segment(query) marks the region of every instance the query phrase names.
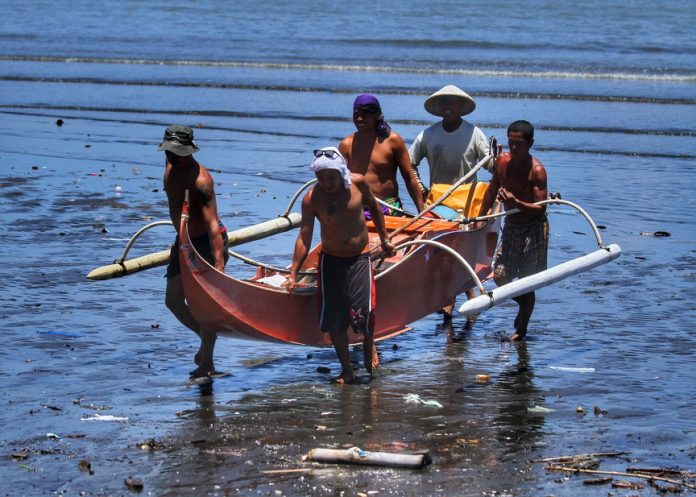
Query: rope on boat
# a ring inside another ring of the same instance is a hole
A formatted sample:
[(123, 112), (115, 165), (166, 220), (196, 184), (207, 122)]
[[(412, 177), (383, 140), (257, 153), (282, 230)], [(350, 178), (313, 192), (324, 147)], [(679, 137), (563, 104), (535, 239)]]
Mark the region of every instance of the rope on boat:
[[(577, 210), (588, 221), (595, 236), (599, 248), (607, 248), (603, 243), (600, 233), (595, 223), (586, 211), (578, 205), (570, 201), (559, 199), (547, 199), (534, 203), (534, 205), (559, 204), (569, 206)], [(483, 221), (513, 214), (520, 212), (516, 207), (515, 209), (508, 210), (495, 214), (480, 216), (463, 220), (461, 224), (466, 224), (478, 221)]]
[(136, 232), (131, 238), (127, 244), (120, 258), (113, 261), (116, 264), (123, 264), (129, 252), (136, 240), (141, 234), (150, 229), (158, 226), (165, 225), (173, 225), (172, 221), (156, 221), (143, 227)]

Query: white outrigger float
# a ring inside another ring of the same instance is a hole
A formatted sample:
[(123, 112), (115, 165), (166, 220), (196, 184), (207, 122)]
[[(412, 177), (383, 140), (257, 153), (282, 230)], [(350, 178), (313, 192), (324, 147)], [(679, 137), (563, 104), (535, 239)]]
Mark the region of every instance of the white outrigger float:
[[(481, 293), (478, 297), (472, 298), (461, 305), (458, 310), (461, 314), (472, 315), (477, 315), (499, 303), (549, 285), (569, 277), (589, 270), (618, 258), (621, 254), (621, 247), (616, 244), (605, 245), (596, 225), (590, 216), (579, 206), (569, 201), (558, 199), (550, 199), (536, 203), (540, 205), (553, 204), (567, 205), (579, 211), (590, 224), (596, 239), (598, 250), (585, 255), (557, 265), (535, 274), (521, 278), (487, 292), (479, 280), (477, 286)], [(473, 221), (488, 219), (502, 215), (508, 215), (518, 212), (517, 208), (503, 213), (474, 218)]]
[[(617, 244), (604, 245), (599, 230), (590, 215), (580, 206), (572, 202), (558, 198), (550, 198), (536, 203), (538, 205), (566, 205), (578, 211), (588, 222), (593, 232), (598, 246), (598, 250), (585, 255), (557, 265), (535, 274), (518, 279), (489, 291), (484, 288), (483, 283), (468, 263), (458, 258), (460, 262), (466, 265), (470, 276), (480, 293), (478, 297), (468, 300), (459, 307), (458, 312), (470, 316), (474, 316), (479, 314), (495, 305), (552, 284), (574, 275), (587, 271), (616, 259), (621, 255), (621, 247)], [(413, 222), (432, 210), (443, 202), (461, 185), (467, 182), (492, 157), (489, 155), (483, 159), (466, 175), (454, 184), (435, 202), (414, 217)], [(500, 212), (501, 206), (497, 205), (494, 209), (494, 214), (481, 216), (469, 217), (463, 215), (457, 220), (463, 227), (474, 223), (485, 222), (519, 212), (518, 208)], [(495, 141), (491, 139), (491, 153), (494, 153)], [(397, 244), (397, 249), (404, 245)]]

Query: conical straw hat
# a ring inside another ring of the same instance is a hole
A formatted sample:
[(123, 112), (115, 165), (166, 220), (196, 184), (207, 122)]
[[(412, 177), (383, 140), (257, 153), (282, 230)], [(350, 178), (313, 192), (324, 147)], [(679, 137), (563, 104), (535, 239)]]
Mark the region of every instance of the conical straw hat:
[(437, 116), (443, 117), (444, 115), (441, 109), (441, 101), (442, 97), (453, 97), (459, 99), (461, 103), (460, 117), (469, 114), (475, 110), (476, 104), (473, 98), (457, 87), (453, 85), (447, 85), (431, 95), (425, 100), (424, 105), (425, 109), (430, 113)]

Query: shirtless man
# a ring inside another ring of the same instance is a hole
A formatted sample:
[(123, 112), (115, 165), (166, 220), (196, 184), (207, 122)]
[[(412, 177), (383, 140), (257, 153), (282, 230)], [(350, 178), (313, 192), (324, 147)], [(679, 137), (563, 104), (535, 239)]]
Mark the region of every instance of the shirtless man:
[[(217, 270), (224, 272), (224, 267), (228, 257), (225, 247), (227, 236), (226, 230), (218, 218), (213, 180), (206, 168), (195, 160), (192, 154), (200, 149), (193, 140), (193, 130), (187, 126), (174, 125), (167, 128), (159, 150), (166, 153), (166, 166), (164, 176), (164, 189), (167, 195), (170, 217), (177, 231), (180, 224), (182, 203), (184, 199), (185, 191), (189, 191), (189, 217), (188, 227), (192, 242), (196, 248)], [(178, 235), (171, 249), (170, 260), (166, 275), (167, 281), (165, 304), (179, 321), (197, 334), (202, 341), (194, 360), (198, 367), (190, 373), (192, 377), (206, 377), (214, 374), (213, 354), (217, 333), (204, 330), (192, 315), (186, 303), (181, 280), (179, 257), (179, 242)]]
[(382, 213), (363, 175), (350, 173), (343, 157), (335, 147), (325, 147), (314, 152), (315, 157), (309, 168), (315, 172), (318, 182), (303, 198), (300, 231), (297, 238), (290, 272), (284, 285), (291, 294), (296, 285), (297, 275), (308, 253), (312, 239), (315, 218), (320, 221), (322, 249), (319, 265), (321, 305), (319, 318), (321, 330), (329, 333), (342, 368), (341, 374), (333, 380), (337, 383), (353, 383), (355, 379), (349, 355), (347, 328), (351, 325), (354, 332), (363, 334), (364, 363), (369, 374), (380, 365), (373, 338), (374, 322), (373, 312), (376, 302), (373, 274), (368, 249), (368, 234), (363, 209), (369, 209), (381, 240), (382, 249), (388, 254), (394, 250), (393, 244), (388, 241)]
[[(547, 198), (547, 173), (540, 161), (529, 153), (534, 141), (534, 128), (528, 121), (516, 121), (508, 126), (507, 135), (510, 152), (499, 154), (495, 166), (494, 174), (481, 206), (479, 215), (485, 215), (491, 208), (496, 198), (505, 205), (506, 210), (517, 209), (521, 211), (506, 217), (501, 240), (496, 256), (494, 277), (496, 284), (500, 286), (513, 280), (542, 271), (547, 268), (548, 226), (545, 206), (533, 204)], [(514, 342), (526, 338), (528, 324), (535, 306), (535, 292), (530, 292), (514, 299), (520, 307), (514, 322), (515, 332), (511, 337)]]
[[(353, 120), (357, 131), (342, 140), (339, 146), (340, 151), (347, 161), (350, 171), (363, 175), (374, 195), (378, 198), (398, 208), (403, 208), (399, 195), (396, 173), (400, 172), (412, 199), (419, 212), (424, 209), (423, 189), (412, 167), (408, 151), (401, 137), (390, 129), (389, 125), (384, 120), (378, 99), (370, 94), (362, 94), (355, 99), (353, 107)], [(392, 215), (399, 215), (398, 211), (394, 211), (384, 208), (382, 212)]]

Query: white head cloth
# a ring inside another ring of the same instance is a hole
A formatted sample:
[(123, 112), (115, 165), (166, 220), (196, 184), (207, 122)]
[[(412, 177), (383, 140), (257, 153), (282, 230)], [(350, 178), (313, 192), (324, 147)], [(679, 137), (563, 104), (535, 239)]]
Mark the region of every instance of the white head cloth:
[(324, 147), (318, 150), (324, 151), (335, 152), (335, 154), (331, 157), (324, 155), (320, 155), (319, 157), (315, 157), (310, 165), (310, 169), (315, 173), (322, 170), (329, 169), (333, 169), (339, 171), (343, 180), (344, 185), (348, 189), (351, 183), (350, 178), (350, 172), (347, 166), (345, 159), (336, 147)]

